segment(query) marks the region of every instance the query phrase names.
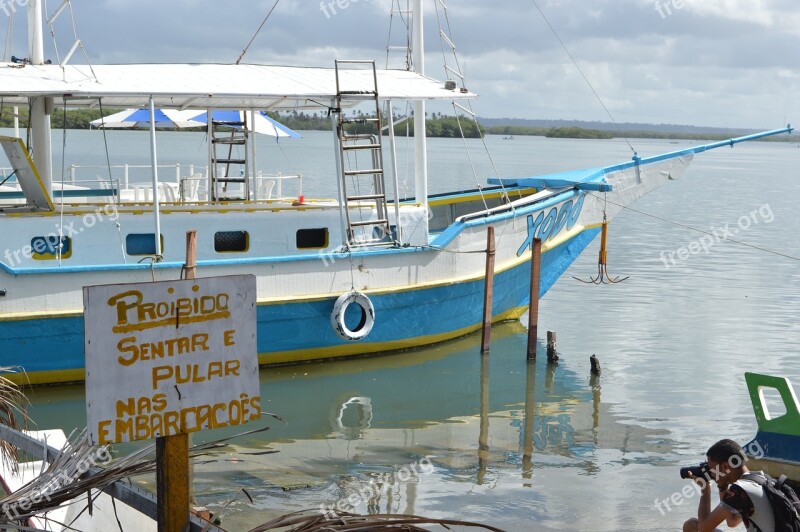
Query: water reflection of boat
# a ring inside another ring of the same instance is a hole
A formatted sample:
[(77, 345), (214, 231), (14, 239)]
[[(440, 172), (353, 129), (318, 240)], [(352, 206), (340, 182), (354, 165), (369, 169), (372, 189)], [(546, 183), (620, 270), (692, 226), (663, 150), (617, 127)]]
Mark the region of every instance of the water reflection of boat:
[[(517, 323), (497, 327), (491, 355), (481, 357), (475, 336), (448, 343), (438, 349), (375, 360), (351, 361), (268, 372), (261, 382), (270, 409), (289, 418), (286, 426), (275, 426), (269, 441), (245, 441), (229, 448), (228, 453), (195, 468), (196, 490), (203, 503), (214, 506), (242, 484), (270, 499), (289, 489), (298, 502), (341, 499), (342, 495), (367, 490), (379, 477), (430, 456), (439, 478), (487, 486), (497, 481), (500, 470), (517, 470), (521, 480), (528, 483), (541, 468), (574, 466), (591, 476), (603, 466), (597, 457), (599, 449), (619, 449), (632, 454), (666, 451), (662, 432), (616, 421), (602, 401), (600, 383), (559, 366), (545, 365), (543, 356), (531, 364), (525, 360), (525, 336)], [(419, 483), (440, 481), (426, 478), (396, 486), (392, 494), (374, 495), (367, 506), (357, 508), (359, 512), (385, 510), (413, 512)], [(315, 394), (297, 395), (298, 380)], [(276, 454), (258, 455), (266, 449), (280, 451)], [(409, 364), (409, 355), (417, 360)]]
[[(412, 482), (399, 483), (370, 501), (371, 506), (356, 508), (360, 512), (387, 510), (413, 512), (425, 490), (450, 491), (455, 487), (490, 486), (506, 473), (529, 485), (544, 471), (572, 466), (586, 476), (598, 473), (612, 448), (634, 458), (649, 453), (670, 452), (663, 433), (617, 420), (601, 399), (601, 385), (587, 374), (577, 374), (566, 366), (546, 365), (544, 344), (537, 362), (529, 364), (525, 358), (526, 329), (516, 321), (494, 327), (491, 355), (481, 357), (476, 334), (425, 349), (390, 356), (271, 368), (261, 372), (261, 387), (265, 410), (281, 415), (288, 423), (270, 422), (271, 429), (260, 436), (243, 438), (194, 466), (195, 493), (202, 504), (217, 508), (244, 486), (258, 502), (258, 508), (237, 507), (237, 513), (224, 519), (233, 530), (296, 509), (333, 503), (344, 495), (368, 488), (370, 482), (429, 456), (437, 471)], [(82, 424), (83, 387), (35, 389), (33, 396), (35, 419), (45, 427), (67, 423)], [(195, 442), (234, 434), (234, 428), (195, 435)], [(80, 414), (78, 420), (68, 420), (68, 409)]]
[(800, 481), (800, 408), (793, 387), (787, 378), (750, 373), (746, 373), (745, 377), (758, 426), (758, 430), (754, 439), (744, 447), (750, 458), (748, 465), (750, 470), (762, 470), (776, 478), (783, 474), (795, 481)]

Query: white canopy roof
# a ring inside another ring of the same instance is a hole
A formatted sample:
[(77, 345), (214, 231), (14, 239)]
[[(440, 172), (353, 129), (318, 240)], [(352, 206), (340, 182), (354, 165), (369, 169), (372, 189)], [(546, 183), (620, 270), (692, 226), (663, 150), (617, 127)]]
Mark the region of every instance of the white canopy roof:
[[(65, 96), (69, 107), (97, 107), (97, 98), (102, 98), (103, 105), (111, 107), (146, 107), (152, 94), (156, 106), (162, 108), (273, 109), (295, 109), (328, 107), (336, 92), (335, 69), (239, 64), (161, 64), (97, 65), (92, 67), (96, 77), (87, 65), (24, 65), (0, 62), (0, 96), (6, 105), (25, 104), (30, 96), (53, 96), (57, 105), (63, 105)], [(412, 72), (397, 70), (378, 70), (378, 90), (381, 100), (446, 100), (476, 98), (474, 93), (446, 89), (444, 83)], [(349, 91), (373, 91), (372, 70), (340, 70), (341, 89)]]

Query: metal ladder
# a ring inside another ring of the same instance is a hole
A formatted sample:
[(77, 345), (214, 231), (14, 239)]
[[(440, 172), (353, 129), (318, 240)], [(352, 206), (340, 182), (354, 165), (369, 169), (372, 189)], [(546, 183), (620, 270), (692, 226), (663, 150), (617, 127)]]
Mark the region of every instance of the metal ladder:
[[(396, 239), (389, 222), (383, 165), (382, 143), (381, 138), (382, 125), (375, 62), (370, 60), (335, 60), (335, 67), (338, 115), (337, 126), (338, 144), (341, 163), (341, 186), (348, 246), (375, 246), (394, 245)], [(372, 88), (365, 90), (342, 87), (342, 70), (363, 71), (365, 64), (372, 70)], [(347, 102), (374, 102), (375, 117), (346, 118), (341, 111), (342, 103)], [(362, 126), (366, 132), (348, 134), (345, 128), (349, 125)], [(369, 215), (363, 218), (365, 202)], [(341, 65), (350, 65), (356, 68), (341, 69)], [(355, 212), (351, 212), (352, 207), (358, 208)], [(354, 219), (356, 211), (359, 219)]]
[[(249, 191), (249, 162), (247, 158), (248, 132), (246, 121), (211, 120), (211, 139), (212, 149), (210, 174), (211, 178), (210, 197), (211, 201), (225, 201), (248, 200), (250, 196)], [(234, 146), (241, 146), (243, 150), (243, 156), (238, 158), (233, 155)], [(241, 187), (235, 187), (235, 190), (229, 190), (229, 183), (241, 184)], [(224, 165), (224, 172), (219, 168)], [(235, 170), (232, 176), (231, 169)], [(224, 153), (226, 147), (228, 153)], [(218, 186), (222, 185), (222, 191)]]

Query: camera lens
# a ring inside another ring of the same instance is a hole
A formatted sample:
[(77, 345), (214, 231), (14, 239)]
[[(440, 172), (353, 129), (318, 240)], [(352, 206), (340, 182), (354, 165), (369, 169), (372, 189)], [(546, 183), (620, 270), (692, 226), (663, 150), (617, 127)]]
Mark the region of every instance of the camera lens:
[(689, 472), (695, 477), (707, 477), (710, 470), (706, 461), (696, 466), (685, 467), (680, 469), (680, 475), (682, 479), (690, 479)]

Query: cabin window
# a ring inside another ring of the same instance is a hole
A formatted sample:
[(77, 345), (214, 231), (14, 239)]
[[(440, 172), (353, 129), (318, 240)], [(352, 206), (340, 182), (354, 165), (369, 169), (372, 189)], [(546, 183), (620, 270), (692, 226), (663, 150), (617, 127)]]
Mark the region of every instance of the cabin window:
[(246, 252), (249, 248), (249, 235), (247, 231), (221, 231), (214, 234), (214, 248), (217, 253)]
[(41, 236), (33, 237), (31, 241), (31, 257), (35, 260), (54, 260), (59, 258), (59, 250), (61, 259), (71, 258), (72, 252), (71, 237), (60, 237), (57, 235), (50, 235), (48, 236)]
[[(137, 233), (135, 234), (128, 234), (126, 237), (126, 251), (128, 255), (141, 255), (150, 256), (156, 254), (154, 233)], [(164, 249), (164, 240), (163, 235), (160, 235), (162, 254)]]
[(322, 249), (328, 247), (329, 236), (327, 228), (321, 228), (317, 229), (301, 229), (296, 232), (296, 245), (297, 249)]

